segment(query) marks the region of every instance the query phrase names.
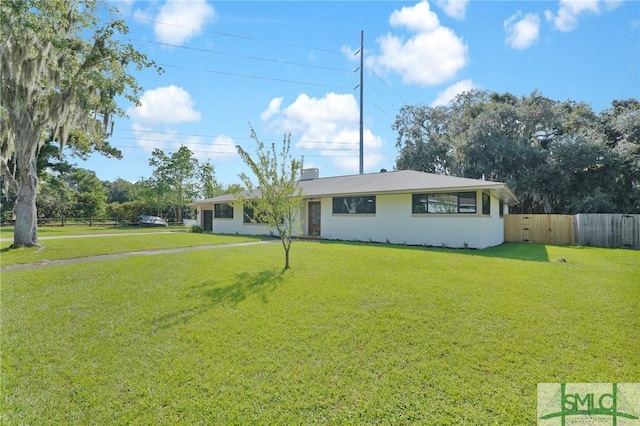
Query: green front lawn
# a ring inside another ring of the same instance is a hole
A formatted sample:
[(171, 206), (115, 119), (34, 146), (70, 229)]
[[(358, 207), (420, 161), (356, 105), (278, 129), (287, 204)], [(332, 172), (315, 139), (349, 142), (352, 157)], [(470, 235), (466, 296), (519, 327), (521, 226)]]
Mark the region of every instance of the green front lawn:
[(11, 241), (0, 243), (0, 266), (9, 266), (18, 264), (35, 263), (120, 253), (209, 245), (236, 243), (254, 241), (259, 241), (260, 237), (213, 234), (196, 234), (183, 232), (156, 234), (158, 235), (139, 235), (130, 232), (123, 234), (111, 234), (107, 236), (96, 236), (77, 238), (70, 240), (65, 238), (40, 240), (41, 248), (33, 248), (9, 249)]
[[(638, 382), (640, 375), (637, 346), (640, 336), (640, 252), (621, 250), (516, 244), (480, 251), (451, 250), (333, 242), (295, 242), (292, 249), (292, 269), (282, 273), (283, 256), (279, 243), (115, 260), (2, 273), (2, 424), (453, 424), (535, 424), (536, 387), (539, 382)], [(64, 240), (70, 250), (79, 240)]]
[[(156, 227), (134, 226), (105, 226), (101, 225), (97, 226), (77, 225), (72, 224), (64, 226), (38, 226), (38, 237), (52, 237), (72, 235), (84, 235), (112, 233), (115, 234), (138, 233), (177, 232), (187, 232), (191, 228), (182, 226)], [(2, 226), (0, 229), (0, 237), (3, 239), (13, 239), (14, 228), (11, 226)]]

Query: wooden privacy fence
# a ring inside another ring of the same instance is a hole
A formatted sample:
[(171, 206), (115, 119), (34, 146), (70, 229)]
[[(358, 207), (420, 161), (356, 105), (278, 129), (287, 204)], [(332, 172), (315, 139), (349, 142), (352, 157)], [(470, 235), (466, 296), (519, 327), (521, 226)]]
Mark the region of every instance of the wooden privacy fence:
[(505, 242), (527, 242), (551, 244), (573, 244), (589, 246), (640, 249), (640, 215), (611, 214), (546, 215), (542, 214), (510, 214), (504, 216), (505, 236)]
[(640, 215), (606, 214), (579, 214), (575, 216), (576, 244), (592, 246), (640, 249)]
[(574, 244), (574, 219), (573, 215), (549, 215), (519, 214), (509, 214), (504, 216), (505, 234), (505, 241), (512, 242), (525, 242), (555, 244)]

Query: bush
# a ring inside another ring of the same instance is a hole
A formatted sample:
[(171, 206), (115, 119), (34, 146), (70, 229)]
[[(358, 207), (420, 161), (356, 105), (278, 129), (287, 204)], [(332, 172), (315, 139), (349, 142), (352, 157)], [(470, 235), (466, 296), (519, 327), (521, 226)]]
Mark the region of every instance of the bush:
[(203, 228), (199, 225), (192, 225), (191, 228), (191, 232), (196, 233), (202, 233), (204, 232)]

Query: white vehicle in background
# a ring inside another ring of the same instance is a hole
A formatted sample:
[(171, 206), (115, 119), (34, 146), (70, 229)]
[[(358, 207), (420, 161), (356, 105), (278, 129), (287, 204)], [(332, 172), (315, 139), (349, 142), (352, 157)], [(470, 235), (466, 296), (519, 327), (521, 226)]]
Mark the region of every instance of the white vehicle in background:
[(141, 215), (137, 217), (139, 226), (150, 226), (148, 227), (157, 226), (168, 226), (168, 223), (160, 217), (147, 215)]

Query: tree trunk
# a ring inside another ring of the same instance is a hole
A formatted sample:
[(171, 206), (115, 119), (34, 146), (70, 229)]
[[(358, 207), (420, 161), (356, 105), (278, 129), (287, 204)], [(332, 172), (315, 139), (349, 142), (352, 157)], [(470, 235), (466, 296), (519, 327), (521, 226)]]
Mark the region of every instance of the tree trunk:
[(284, 269), (286, 270), (290, 268), (289, 255), (291, 244), (291, 239), (287, 237), (281, 233), (280, 237), (284, 249), (285, 255), (285, 265)]
[(16, 158), (18, 165), (18, 171), (19, 175), (17, 197), (14, 209), (16, 217), (14, 232), (14, 242), (12, 247), (28, 247), (39, 246), (37, 231), (37, 213), (36, 200), (38, 180), (36, 162), (36, 150), (27, 149), (23, 151), (19, 149), (16, 153)]
[(289, 257), (289, 250), (287, 249), (285, 249), (285, 270), (290, 268)]

